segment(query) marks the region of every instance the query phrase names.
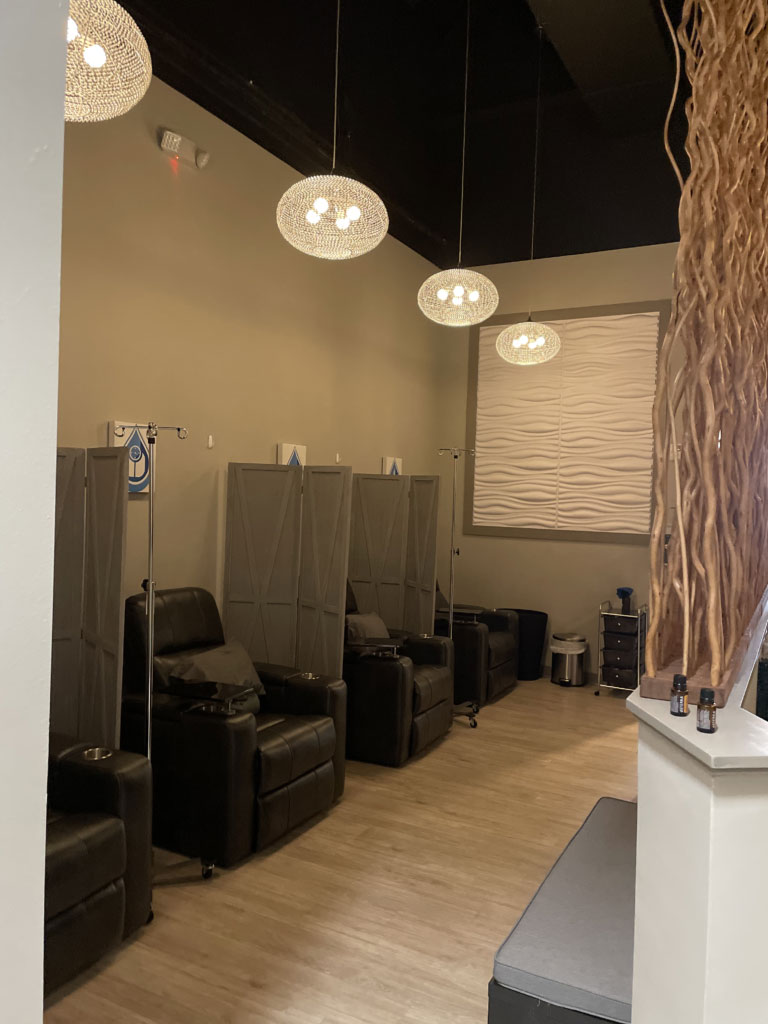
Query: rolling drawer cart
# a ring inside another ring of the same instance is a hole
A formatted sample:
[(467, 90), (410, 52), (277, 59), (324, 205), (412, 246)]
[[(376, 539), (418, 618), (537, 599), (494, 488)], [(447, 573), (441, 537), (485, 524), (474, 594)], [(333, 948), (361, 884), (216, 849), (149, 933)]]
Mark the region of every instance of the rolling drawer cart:
[(598, 634), (598, 684), (594, 696), (599, 696), (603, 688), (630, 691), (637, 689), (645, 669), (645, 648), (647, 629), (648, 605), (643, 605), (634, 612), (625, 614), (612, 608), (610, 601), (603, 601), (599, 607)]

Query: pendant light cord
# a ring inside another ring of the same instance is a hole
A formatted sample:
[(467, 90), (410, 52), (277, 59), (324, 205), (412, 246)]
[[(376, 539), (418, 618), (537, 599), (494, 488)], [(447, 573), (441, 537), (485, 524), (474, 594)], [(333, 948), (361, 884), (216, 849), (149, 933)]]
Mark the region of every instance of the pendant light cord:
[(459, 234), (458, 245), (458, 266), (461, 267), (462, 257), (463, 229), (464, 209), (465, 179), (467, 125), (468, 95), (469, 67), (470, 27), (470, 16), (471, 0), (467, 0), (466, 11), (465, 71), (464, 82), (462, 151), (461, 174)]
[(535, 134), (533, 180), (530, 261), (534, 260), (534, 249), (536, 218), (538, 175), (541, 105), (542, 58), (543, 46), (543, 28), (539, 23), (538, 28), (538, 55), (537, 88)]
[(333, 135), (332, 172), (335, 171), (336, 165), (337, 139), (338, 113), (339, 62), (340, 36), (340, 24), (341, 0), (337, 0), (336, 25), (335, 56), (334, 104)]

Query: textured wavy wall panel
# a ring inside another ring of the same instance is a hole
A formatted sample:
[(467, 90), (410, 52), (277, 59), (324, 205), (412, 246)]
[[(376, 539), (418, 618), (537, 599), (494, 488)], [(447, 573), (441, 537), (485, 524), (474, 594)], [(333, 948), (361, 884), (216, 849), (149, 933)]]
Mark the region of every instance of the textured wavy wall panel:
[(504, 324), (480, 329), (473, 525), (595, 532), (648, 533), (650, 520), (652, 421), (659, 322), (657, 311), (629, 314), (550, 321), (562, 338), (562, 350), (555, 359), (539, 366), (517, 367), (499, 358), (494, 343)]

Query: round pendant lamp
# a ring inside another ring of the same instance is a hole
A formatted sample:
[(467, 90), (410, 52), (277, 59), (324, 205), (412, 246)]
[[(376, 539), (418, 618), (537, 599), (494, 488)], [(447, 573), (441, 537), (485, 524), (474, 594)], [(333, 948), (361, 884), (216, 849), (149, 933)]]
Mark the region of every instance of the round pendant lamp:
[(561, 343), (559, 335), (550, 327), (542, 323), (530, 320), (505, 328), (497, 337), (496, 348), (499, 355), (508, 362), (523, 366), (540, 364), (550, 360), (560, 351)]
[(337, 146), (340, 24), (341, 0), (337, 0), (334, 101), (332, 173), (303, 179), (285, 191), (278, 204), (276, 216), (279, 232), (297, 250), (322, 259), (341, 260), (360, 256), (374, 249), (386, 236), (389, 224), (387, 210), (382, 200), (372, 189), (354, 179), (335, 174)]
[[(496, 342), (496, 350), (500, 357), (511, 364), (521, 366), (529, 366), (544, 363), (555, 357), (561, 349), (561, 340), (557, 332), (547, 325), (533, 320), (530, 312), (528, 320), (504, 328), (498, 336)], [(538, 25), (538, 68), (532, 208), (530, 258), (532, 264), (534, 255), (540, 124), (542, 60), (543, 28)]]
[(459, 226), (457, 267), (436, 273), (425, 280), (418, 292), (417, 301), (422, 312), (431, 320), (444, 326), (463, 327), (480, 323), (493, 314), (498, 305), (499, 298), (497, 290), (492, 281), (484, 275), (461, 267), (462, 257), (468, 98), (470, 31), (470, 0), (467, 0), (462, 151)]
[(384, 204), (374, 191), (356, 180), (341, 175), (331, 174), (306, 178), (291, 186), (280, 199), (277, 209), (277, 225), (283, 237), (302, 252), (325, 259), (340, 260), (359, 256), (375, 248), (386, 235), (388, 228), (388, 216)]
[(114, 0), (71, 0), (67, 28), (67, 43), (65, 120), (72, 122), (93, 122), (107, 120), (124, 114), (142, 99), (150, 83), (152, 75), (151, 57), (144, 37), (133, 18)]
[(461, 327), (479, 323), (492, 315), (498, 305), (499, 299), (497, 289), (487, 277), (474, 271), (461, 268), (456, 268), (438, 272), (423, 282), (418, 294), (418, 304), (424, 314), (435, 322), (448, 326)]

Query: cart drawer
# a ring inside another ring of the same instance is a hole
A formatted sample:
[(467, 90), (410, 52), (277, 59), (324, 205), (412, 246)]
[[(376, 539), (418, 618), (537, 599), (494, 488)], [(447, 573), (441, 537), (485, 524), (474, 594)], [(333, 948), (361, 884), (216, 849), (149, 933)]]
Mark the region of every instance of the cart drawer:
[(604, 665), (602, 669), (602, 682), (610, 686), (632, 689), (636, 688), (637, 682), (637, 669), (613, 668)]
[(618, 615), (604, 615), (604, 629), (606, 632), (619, 633), (630, 635), (636, 635), (638, 631), (638, 621), (637, 617), (633, 617)]
[(636, 669), (638, 656), (636, 648), (623, 650), (605, 649), (603, 653), (603, 662), (606, 667)]
[(603, 645), (605, 650), (635, 651), (637, 648), (637, 636), (624, 633), (617, 633), (605, 632)]

